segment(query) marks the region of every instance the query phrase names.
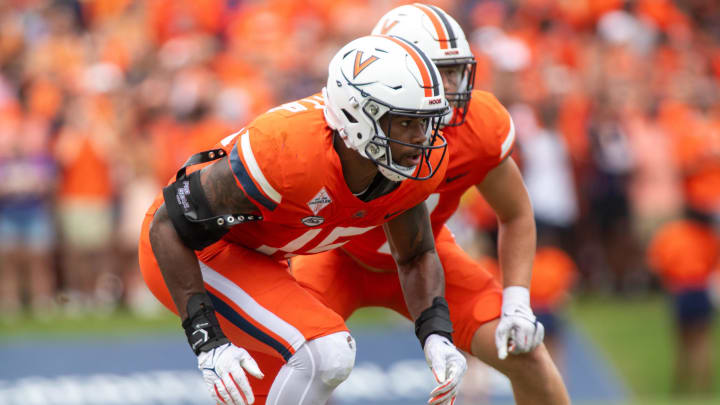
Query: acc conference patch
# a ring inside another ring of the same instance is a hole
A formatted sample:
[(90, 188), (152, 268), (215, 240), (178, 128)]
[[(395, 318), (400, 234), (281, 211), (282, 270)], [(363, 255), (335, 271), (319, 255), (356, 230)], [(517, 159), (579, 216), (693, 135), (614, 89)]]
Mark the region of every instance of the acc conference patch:
[(301, 222), (307, 226), (311, 227), (320, 225), (324, 223), (324, 218), (320, 216), (309, 216), (302, 219)]

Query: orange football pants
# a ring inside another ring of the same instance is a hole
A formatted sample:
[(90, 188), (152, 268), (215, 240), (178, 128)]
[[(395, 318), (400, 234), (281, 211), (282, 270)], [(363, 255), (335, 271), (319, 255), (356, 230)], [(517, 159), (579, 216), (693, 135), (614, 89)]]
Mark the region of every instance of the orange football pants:
[[(292, 272), (299, 283), (309, 291), (320, 301), (346, 319), (357, 309), (370, 306), (378, 306), (391, 309), (412, 320), (407, 310), (398, 277), (396, 272), (373, 272), (363, 267), (340, 248), (330, 251), (310, 256), (297, 256), (292, 259)], [(501, 312), (502, 288), (490, 272), (483, 268), (458, 246), (449, 230), (443, 227), (435, 241), (437, 252), (445, 272), (445, 294), (449, 307), (454, 330), (453, 339), (458, 348), (470, 353), (472, 339), (479, 326), (499, 317)], [(283, 363), (275, 359), (260, 355), (256, 360), (266, 377), (276, 375)], [(269, 388), (265, 381), (253, 385), (257, 405), (263, 405)]]
[[(287, 262), (278, 262), (264, 255), (235, 244), (220, 241), (197, 253), (206, 289), (213, 302), (221, 328), (227, 337), (237, 346), (275, 358), (286, 360), (308, 340), (334, 333), (348, 330), (342, 318), (314, 297), (310, 291), (300, 286), (290, 273)], [(141, 270), (146, 283), (154, 295), (169, 309), (177, 314), (177, 310), (165, 283), (151, 248), (148, 231), (153, 211), (145, 216), (139, 247), (139, 257)], [(271, 382), (274, 375), (264, 378)]]

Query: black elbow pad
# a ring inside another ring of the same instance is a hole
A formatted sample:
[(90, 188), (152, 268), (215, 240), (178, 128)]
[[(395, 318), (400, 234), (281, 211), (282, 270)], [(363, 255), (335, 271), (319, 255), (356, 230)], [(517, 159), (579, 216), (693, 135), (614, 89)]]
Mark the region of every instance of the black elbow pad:
[(201, 250), (219, 240), (234, 226), (244, 222), (261, 220), (262, 216), (246, 214), (227, 214), (214, 216), (201, 184), (200, 171), (196, 171), (186, 176), (185, 168), (190, 165), (216, 159), (224, 156), (224, 150), (205, 151), (193, 156), (179, 171), (174, 182), (163, 189), (163, 195), (168, 215), (181, 241), (188, 247), (194, 250)]

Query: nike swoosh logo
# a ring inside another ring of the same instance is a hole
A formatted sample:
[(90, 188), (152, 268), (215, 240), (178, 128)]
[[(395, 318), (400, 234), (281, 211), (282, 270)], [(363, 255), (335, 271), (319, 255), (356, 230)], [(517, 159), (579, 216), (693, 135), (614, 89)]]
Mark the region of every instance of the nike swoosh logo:
[(401, 210), (391, 213), (385, 215), (384, 219), (387, 219), (396, 215), (403, 212), (405, 210)]
[(446, 178), (446, 182), (449, 183), (454, 181), (469, 174), (469, 172), (465, 172), (458, 175), (452, 177), (448, 177)]

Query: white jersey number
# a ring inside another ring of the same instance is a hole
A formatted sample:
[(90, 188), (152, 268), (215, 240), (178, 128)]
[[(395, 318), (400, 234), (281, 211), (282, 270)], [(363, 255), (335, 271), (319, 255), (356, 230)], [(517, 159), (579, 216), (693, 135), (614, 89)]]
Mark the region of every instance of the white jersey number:
[[(375, 227), (336, 227), (315, 247), (307, 251), (308, 255), (334, 249), (343, 245), (349, 241), (346, 241), (335, 243), (339, 238), (358, 235), (365, 233)], [(278, 248), (263, 245), (257, 248), (258, 251), (267, 255), (272, 255), (279, 251), (286, 252), (285, 258), (289, 258), (297, 255), (296, 252), (302, 248), (320, 233), (323, 229), (311, 229), (289, 243), (282, 247)]]

